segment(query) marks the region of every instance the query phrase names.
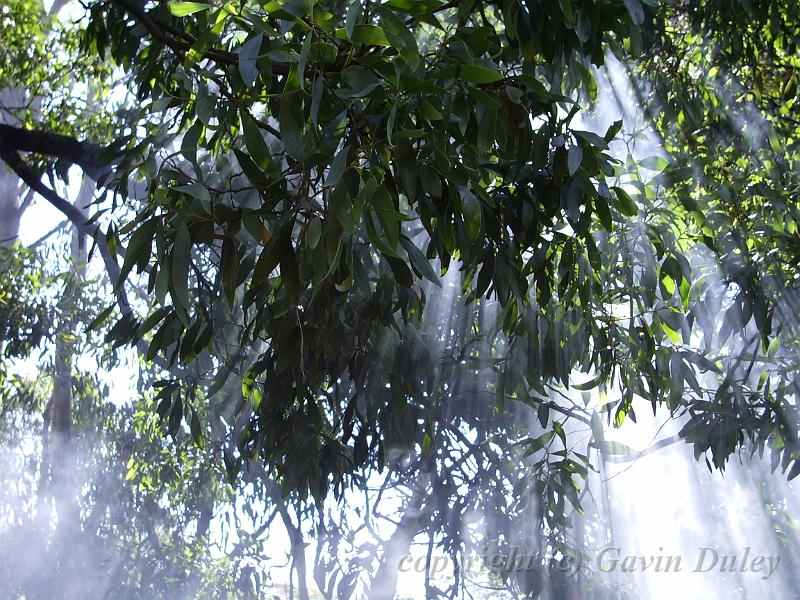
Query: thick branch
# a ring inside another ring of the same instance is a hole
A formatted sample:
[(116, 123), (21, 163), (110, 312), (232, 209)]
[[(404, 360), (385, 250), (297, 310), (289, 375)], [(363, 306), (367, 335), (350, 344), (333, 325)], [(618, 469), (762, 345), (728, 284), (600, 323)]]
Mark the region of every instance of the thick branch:
[[(132, 315), (132, 310), (124, 288), (124, 282), (120, 280), (120, 268), (108, 247), (106, 236), (99, 227), (89, 224), (80, 210), (59, 196), (55, 191), (44, 185), (39, 177), (24, 162), (16, 151), (6, 145), (4, 139), (0, 136), (0, 160), (4, 161), (30, 189), (36, 192), (66, 216), (79, 232), (90, 237), (95, 240), (116, 295), (117, 303), (123, 316)], [(147, 354), (148, 348), (147, 342), (141, 338), (136, 341), (136, 347), (139, 353), (143, 356)], [(163, 369), (169, 369), (169, 365), (157, 358), (153, 362)]]
[[(0, 123), (0, 144), (13, 154), (20, 152), (32, 152), (59, 158), (81, 167), (86, 174), (95, 181), (101, 176), (108, 172), (108, 167), (99, 164), (100, 145), (79, 141), (71, 137), (47, 132), (30, 130)], [(37, 181), (39, 177), (33, 176)], [(11, 162), (5, 159), (11, 166)]]
[(131, 314), (131, 308), (120, 280), (120, 268), (108, 248), (105, 235), (98, 227), (89, 224), (80, 210), (61, 197), (53, 190), (46, 186), (41, 180), (21, 158), (14, 148), (7, 145), (5, 137), (0, 137), (0, 157), (17, 175), (23, 182), (66, 216), (80, 233), (95, 239), (111, 281), (116, 290), (117, 300), (123, 315)]

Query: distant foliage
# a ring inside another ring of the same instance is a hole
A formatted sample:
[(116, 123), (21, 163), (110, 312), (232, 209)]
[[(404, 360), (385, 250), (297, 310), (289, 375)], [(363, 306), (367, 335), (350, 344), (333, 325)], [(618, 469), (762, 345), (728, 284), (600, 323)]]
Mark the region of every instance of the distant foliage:
[(15, 358), (25, 358), (46, 339), (52, 334), (52, 328), (55, 312), (50, 299), (45, 293), (52, 280), (45, 270), (40, 258), (33, 252), (21, 246), (0, 247), (0, 352), (4, 359)]

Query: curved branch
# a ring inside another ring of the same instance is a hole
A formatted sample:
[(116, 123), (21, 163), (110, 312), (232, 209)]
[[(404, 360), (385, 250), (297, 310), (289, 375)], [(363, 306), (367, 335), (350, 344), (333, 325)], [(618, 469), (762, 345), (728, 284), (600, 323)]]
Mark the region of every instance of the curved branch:
[[(5, 137), (0, 137), (0, 157), (19, 178), (34, 191), (65, 215), (73, 224), (79, 232), (92, 238), (96, 241), (107, 271), (116, 292), (117, 300), (124, 317), (132, 312), (130, 305), (123, 287), (120, 281), (120, 268), (108, 248), (105, 234), (97, 226), (89, 224), (81, 211), (44, 184), (41, 179), (21, 158), (15, 149), (7, 144)], [(71, 140), (77, 144), (81, 142)]]
[[(4, 124), (0, 124), (0, 144), (9, 152), (15, 154), (20, 151), (25, 152), (32, 152), (48, 156), (53, 156), (79, 166), (92, 179), (96, 181), (109, 171), (108, 167), (100, 164), (99, 156), (102, 147), (97, 144), (82, 142), (71, 137), (53, 133), (22, 128)], [(38, 182), (38, 177), (30, 173)], [(11, 165), (10, 161), (3, 157)], [(28, 168), (23, 165), (23, 169)]]
[[(0, 160), (4, 161), (29, 188), (41, 196), (68, 218), (79, 232), (90, 237), (95, 240), (113, 288), (120, 311), (124, 317), (134, 314), (124, 288), (124, 282), (120, 278), (121, 272), (120, 267), (108, 247), (106, 236), (98, 226), (90, 224), (78, 209), (43, 183), (38, 175), (25, 163), (14, 149), (7, 146), (4, 139), (0, 136)], [(143, 356), (147, 355), (148, 345), (144, 339), (139, 338), (136, 342), (137, 351)], [(152, 361), (161, 368), (170, 370), (170, 365), (156, 357)]]

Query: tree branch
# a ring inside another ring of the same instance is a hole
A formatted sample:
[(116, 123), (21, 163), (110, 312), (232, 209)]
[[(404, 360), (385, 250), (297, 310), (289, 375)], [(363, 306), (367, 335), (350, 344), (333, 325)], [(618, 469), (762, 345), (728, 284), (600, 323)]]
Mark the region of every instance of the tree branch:
[(21, 215), (29, 208), (32, 203), (35, 193), (33, 189), (29, 189), (25, 197), (21, 203), (18, 209), (19, 214)]
[[(95, 239), (112, 283), (116, 289), (117, 301), (124, 316), (132, 312), (120, 278), (120, 268), (108, 248), (105, 235), (98, 227), (89, 224), (80, 210), (64, 199), (42, 182), (40, 178), (21, 158), (15, 149), (8, 145), (4, 136), (0, 136), (0, 157), (30, 189), (37, 193), (66, 216), (79, 232)], [(81, 143), (71, 139), (76, 145)]]
[[(172, 29), (169, 25), (159, 22), (148, 14), (143, 7), (129, 0), (112, 0), (115, 4), (130, 14), (143, 25), (154, 38), (181, 56), (190, 50), (194, 43), (193, 39), (187, 34)], [(211, 48), (204, 53), (204, 57), (219, 63), (229, 65), (237, 65), (239, 60), (238, 55), (229, 51)], [(290, 69), (286, 64), (274, 62), (272, 68), (273, 72), (280, 75), (288, 75)]]
[[(51, 236), (61, 230), (65, 228), (70, 221), (66, 220), (61, 222), (54, 228), (31, 244), (30, 244), (29, 248), (33, 249), (37, 247), (47, 240)], [(33, 192), (33, 190), (30, 191)]]
[[(82, 142), (71, 137), (42, 131), (36, 131), (4, 124), (0, 124), (0, 142), (8, 151), (15, 154), (20, 151), (37, 153), (49, 156), (53, 156), (81, 167), (86, 174), (95, 181), (110, 170), (107, 166), (102, 166), (99, 161), (99, 155), (102, 147), (97, 144)], [(38, 177), (30, 173), (42, 185)]]
[[(6, 145), (4, 138), (0, 135), (0, 160), (4, 161), (29, 188), (41, 196), (68, 218), (79, 232), (92, 238), (96, 241), (97, 245), (116, 296), (117, 303), (123, 316), (133, 315), (133, 311), (127, 297), (124, 287), (124, 281), (120, 280), (121, 269), (108, 247), (106, 236), (99, 227), (88, 223), (82, 212), (44, 184), (39, 176), (25, 163), (14, 149)], [(141, 356), (146, 356), (148, 349), (148, 343), (143, 339), (139, 338), (136, 342), (136, 347)], [(156, 358), (152, 361), (162, 369), (170, 370), (170, 366), (163, 360)]]

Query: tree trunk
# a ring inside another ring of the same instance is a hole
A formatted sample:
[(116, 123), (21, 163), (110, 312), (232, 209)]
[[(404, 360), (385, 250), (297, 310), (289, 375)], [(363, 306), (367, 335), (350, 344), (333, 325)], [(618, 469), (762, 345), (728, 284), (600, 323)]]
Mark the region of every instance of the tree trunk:
[[(22, 212), (20, 208), (19, 178), (4, 164), (0, 161), (0, 246), (10, 246), (17, 240)], [(22, 92), (17, 89), (7, 89), (0, 91), (0, 107), (13, 107), (21, 105), (23, 98)], [(19, 120), (5, 110), (0, 110), (0, 124), (19, 125)]]
[[(20, 180), (15, 173), (0, 161), (0, 246), (10, 246), (18, 239), (21, 218), (28, 205), (31, 198), (21, 203), (20, 192)], [(20, 116), (23, 112), (22, 108), (29, 100), (26, 90), (16, 87), (0, 90), (0, 124), (19, 127), (23, 124)], [(48, 12), (48, 16), (56, 16), (69, 0), (54, 0)], [(38, 108), (41, 102), (41, 98), (34, 98), (31, 103), (34, 115), (38, 117)]]
[[(82, 535), (79, 500), (81, 480), (79, 469), (80, 464), (72, 442), (73, 416), (72, 376), (76, 329), (80, 320), (80, 299), (85, 278), (88, 250), (86, 236), (73, 229), (71, 244), (69, 275), (64, 294), (58, 304), (62, 314), (55, 345), (53, 389), (49, 405), (49, 430), (46, 434), (43, 468), (50, 474), (47, 493), (52, 499), (57, 519), (51, 552), (52, 578), (45, 590), (46, 597), (85, 597), (91, 584), (86, 545)], [(75, 204), (76, 208), (86, 215), (95, 190), (95, 183), (85, 176)]]
[(383, 553), (377, 573), (373, 578), (369, 595), (369, 600), (393, 600), (396, 593), (398, 574), (401, 560), (409, 554), (413, 538), (422, 530), (425, 523), (425, 516), (423, 508), (426, 486), (423, 478), (423, 482), (418, 482), (398, 524), (393, 534), (383, 545)]

